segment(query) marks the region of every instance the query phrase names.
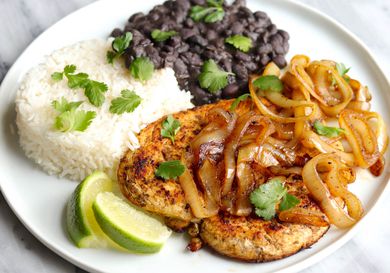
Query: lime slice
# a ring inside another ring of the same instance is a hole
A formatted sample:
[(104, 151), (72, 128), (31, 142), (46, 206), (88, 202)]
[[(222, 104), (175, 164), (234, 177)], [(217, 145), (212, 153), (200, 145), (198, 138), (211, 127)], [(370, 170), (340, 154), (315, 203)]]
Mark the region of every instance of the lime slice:
[(99, 193), (112, 190), (112, 181), (104, 172), (96, 171), (83, 180), (76, 188), (67, 204), (66, 223), (68, 232), (73, 242), (80, 248), (93, 247), (106, 247), (108, 244), (104, 234), (97, 223), (92, 209), (92, 205), (96, 197)]
[(105, 192), (97, 195), (95, 202), (93, 204), (93, 210), (97, 221), (104, 232), (116, 243), (124, 248), (133, 252), (144, 253), (151, 253), (158, 252), (171, 234), (171, 230), (156, 219), (130, 205), (120, 198), (109, 192)]

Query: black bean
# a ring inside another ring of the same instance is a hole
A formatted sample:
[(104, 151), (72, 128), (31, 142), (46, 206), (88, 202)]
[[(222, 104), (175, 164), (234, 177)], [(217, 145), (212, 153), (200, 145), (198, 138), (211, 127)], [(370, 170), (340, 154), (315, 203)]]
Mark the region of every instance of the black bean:
[(251, 57), (247, 54), (244, 53), (240, 51), (236, 51), (235, 55), (234, 56), (236, 59), (244, 62), (248, 62), (251, 61)]
[(269, 56), (266, 54), (262, 55), (261, 56), (260, 62), (262, 66), (263, 66), (267, 65), (270, 61), (271, 60)]
[(259, 47), (258, 47), (257, 51), (258, 53), (264, 55), (262, 54), (267, 54), (271, 52), (272, 52), (273, 49), (271, 44), (263, 44)]
[(238, 21), (237, 21), (233, 23), (231, 27), (231, 30), (232, 34), (241, 34), (243, 32), (244, 28), (242, 24), (243, 23), (241, 23)]
[(287, 64), (287, 63), (283, 55), (279, 55), (275, 56), (272, 60), (279, 68), (282, 68), (286, 66)]
[(116, 28), (111, 32), (110, 36), (115, 38), (120, 36), (124, 34), (123, 33), (121, 29), (117, 28)]
[(175, 71), (179, 78), (188, 78), (188, 72), (186, 64), (180, 59), (176, 59), (173, 67)]
[(214, 39), (218, 38), (218, 34), (215, 30), (211, 29), (209, 29), (206, 34), (206, 39), (210, 41), (214, 40)]
[(239, 93), (239, 88), (238, 84), (234, 83), (231, 84), (225, 87), (222, 91), (222, 98), (226, 99), (230, 99), (236, 97), (237, 97), (238, 91)]
[(254, 14), (255, 18), (258, 19), (268, 19), (268, 17), (266, 13), (262, 11), (256, 11)]
[(197, 34), (198, 32), (194, 29), (186, 28), (184, 28), (180, 30), (180, 35), (184, 41), (185, 40), (186, 40), (191, 37)]
[(134, 14), (127, 20), (130, 22), (135, 22), (139, 19), (144, 17), (144, 14), (141, 12), (139, 12)]
[(242, 65), (241, 64), (238, 64), (234, 65), (232, 69), (233, 69), (233, 73), (235, 74), (236, 78), (243, 79), (247, 79), (248, 77), (248, 72), (246, 68)]
[(206, 4), (206, 0), (191, 0), (191, 3), (194, 5), (205, 5)]
[[(222, 98), (231, 98), (247, 92), (248, 74), (259, 73), (264, 66), (272, 60), (279, 66), (284, 67), (286, 63), (284, 56), (289, 48), (289, 36), (287, 32), (277, 29), (266, 13), (259, 11), (253, 13), (246, 6), (245, 0), (236, 0), (230, 5), (223, 1), (225, 14), (222, 20), (214, 23), (194, 22), (189, 15), (190, 6), (199, 5), (204, 6), (208, 5), (206, 0), (168, 0), (161, 5), (157, 5), (146, 15), (138, 13), (130, 17), (123, 31), (116, 29), (110, 34), (115, 37), (121, 35), (126, 31), (131, 31), (133, 35), (133, 40), (123, 56), (127, 67), (137, 57), (148, 56), (156, 68), (172, 67), (179, 84), (182, 89), (190, 90), (194, 97), (193, 102), (197, 105), (214, 102)], [(203, 63), (211, 58), (225, 71), (233, 72), (236, 76), (228, 75), (228, 85), (216, 94), (211, 94), (199, 86), (198, 79)], [(245, 35), (252, 40), (253, 47), (250, 51), (245, 53), (225, 43), (226, 37), (233, 35)], [(165, 31), (176, 30), (178, 34), (162, 42), (156, 42), (151, 40), (151, 33), (155, 28)]]

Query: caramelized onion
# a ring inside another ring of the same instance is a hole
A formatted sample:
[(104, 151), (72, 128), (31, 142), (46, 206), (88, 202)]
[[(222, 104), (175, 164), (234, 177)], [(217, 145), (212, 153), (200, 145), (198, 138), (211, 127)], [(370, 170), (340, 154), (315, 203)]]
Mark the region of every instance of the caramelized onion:
[(348, 141), (352, 148), (355, 158), (356, 162), (360, 167), (364, 168), (368, 168), (372, 165), (378, 160), (381, 155), (379, 151), (377, 137), (372, 129), (368, 123), (368, 119), (372, 117), (369, 112), (359, 111), (355, 111), (348, 109), (344, 109), (340, 114), (339, 121), (341, 129), (342, 127), (345, 131), (345, 135)]
[(295, 207), (293, 208), (285, 211), (281, 211), (278, 215), (279, 220), (284, 222), (301, 224), (310, 225), (321, 227), (325, 227), (329, 225), (329, 224), (325, 216), (322, 212), (303, 208), (301, 207)]
[(235, 168), (236, 168), (235, 155), (239, 143), (249, 126), (253, 123), (261, 124), (265, 124), (259, 134), (256, 140), (257, 143), (261, 142), (263, 138), (270, 134), (270, 130), (273, 130), (272, 124), (268, 122), (266, 118), (259, 115), (252, 111), (250, 111), (238, 118), (236, 127), (233, 130), (229, 138), (225, 143), (224, 158), (225, 171), (225, 175), (222, 187), (222, 194), (225, 195), (231, 190), (236, 171)]
[[(308, 161), (303, 169), (302, 175), (304, 183), (313, 197), (327, 216), (331, 223), (341, 228), (346, 228), (353, 225), (360, 219), (362, 210), (361, 204), (349, 196), (346, 196), (345, 191), (346, 191), (345, 187), (341, 184), (337, 178), (337, 172), (333, 171), (339, 163), (339, 160), (335, 154), (320, 154)], [(327, 185), (331, 185), (333, 193), (337, 193), (338, 197), (342, 196), (348, 207), (348, 213), (344, 211), (342, 207), (337, 202), (335, 198), (331, 193), (330, 189), (326, 186), (324, 181), (321, 178), (317, 170), (318, 164), (329, 164), (331, 169), (330, 173), (333, 174), (329, 177)], [(343, 188), (342, 193), (335, 189), (338, 188)]]
[[(313, 81), (315, 88), (316, 94), (321, 97), (321, 99), (315, 98), (320, 102), (320, 106), (323, 111), (329, 116), (335, 116), (339, 114), (341, 110), (345, 109), (353, 97), (353, 92), (351, 88), (344, 78), (340, 76), (336, 70), (334, 65), (330, 62), (322, 61), (318, 61), (316, 62), (312, 62), (308, 67), (307, 71)], [(331, 77), (336, 84), (337, 85), (332, 85), (329, 79)]]
[(349, 166), (354, 166), (355, 164), (355, 159), (353, 154), (344, 152), (339, 150), (338, 149), (322, 140), (319, 135), (310, 130), (305, 130), (303, 136), (302, 144), (306, 147), (311, 148), (316, 148), (319, 152), (324, 153), (333, 153), (340, 157), (341, 160)]
[(284, 117), (276, 114), (269, 109), (257, 95), (255, 89), (253, 85), (253, 80), (256, 78), (252, 76), (252, 77), (249, 78), (249, 89), (251, 96), (252, 99), (255, 103), (260, 113), (269, 118), (277, 122), (286, 123), (294, 123), (301, 120), (308, 120), (314, 112), (315, 111), (311, 111), (311, 112), (312, 113), (307, 116), (297, 117)]

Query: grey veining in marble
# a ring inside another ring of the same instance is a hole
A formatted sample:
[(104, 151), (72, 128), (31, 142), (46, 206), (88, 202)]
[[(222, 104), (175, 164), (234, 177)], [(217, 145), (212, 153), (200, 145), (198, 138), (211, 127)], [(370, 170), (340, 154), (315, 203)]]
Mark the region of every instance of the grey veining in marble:
[[(73, 11), (93, 1), (89, 0), (0, 0), (0, 82), (14, 61), (34, 38), (56, 21)], [(390, 272), (390, 253), (388, 249), (390, 245), (390, 201), (388, 197), (376, 211), (372, 221), (362, 228), (358, 235), (336, 252), (319, 263), (304, 271), (306, 273), (318, 272), (323, 273), (355, 273), (376, 272), (383, 273)], [(84, 272), (66, 261), (47, 248), (32, 235), (28, 231), (15, 216), (5, 201), (4, 197), (0, 193), (0, 272), (20, 273), (47, 272)], [(388, 29), (390, 25), (390, 0), (299, 0), (324, 12), (342, 23), (364, 41), (372, 51), (387, 75), (390, 75), (390, 37)]]

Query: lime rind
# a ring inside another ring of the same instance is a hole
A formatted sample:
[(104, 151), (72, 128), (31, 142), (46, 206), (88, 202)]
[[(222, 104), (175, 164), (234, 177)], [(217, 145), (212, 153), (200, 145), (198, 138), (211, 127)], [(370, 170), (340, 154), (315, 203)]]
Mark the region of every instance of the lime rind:
[[(120, 198), (111, 193), (106, 192), (98, 195), (92, 207), (97, 221), (101, 228), (115, 243), (132, 252), (141, 253), (155, 253), (159, 251), (172, 232), (171, 231), (155, 219), (148, 215), (134, 208), (125, 202)], [(105, 206), (105, 200), (109, 200), (110, 204), (118, 204), (121, 206), (128, 206), (128, 211), (129, 209), (132, 213), (127, 216), (130, 217), (139, 216), (142, 220), (150, 222), (151, 221), (161, 228), (159, 234), (156, 236), (149, 236), (154, 238), (145, 239), (145, 234), (136, 230), (144, 223), (133, 223), (138, 226), (124, 226), (120, 219), (115, 218), (116, 210), (117, 207), (113, 206), (109, 207)]]
[(76, 188), (67, 204), (66, 220), (67, 230), (70, 237), (77, 247), (82, 248), (91, 247), (95, 248), (100, 247), (106, 247), (111, 243), (107, 239), (97, 223), (92, 210), (92, 204), (96, 197), (100, 192), (111, 191), (112, 189), (112, 181), (104, 172), (96, 171), (83, 180)]

